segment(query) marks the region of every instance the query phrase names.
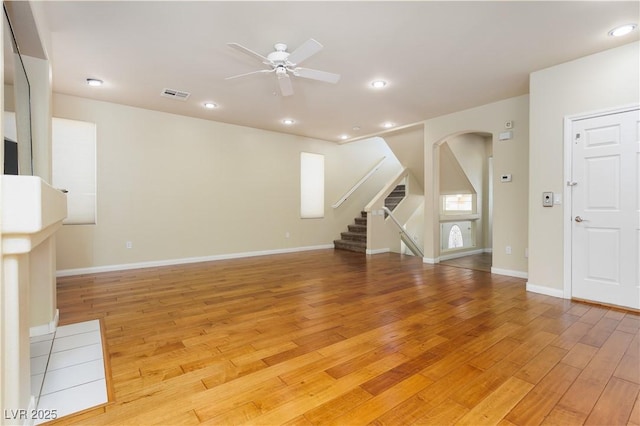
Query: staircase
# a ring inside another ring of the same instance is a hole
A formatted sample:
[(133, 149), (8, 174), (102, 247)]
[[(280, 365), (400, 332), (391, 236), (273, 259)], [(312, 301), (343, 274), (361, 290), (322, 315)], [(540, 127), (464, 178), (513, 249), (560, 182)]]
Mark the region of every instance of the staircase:
[[(334, 240), (334, 248), (339, 249), (352, 251), (366, 253), (367, 229), (367, 213), (362, 210), (361, 216), (354, 219), (355, 223), (351, 225), (348, 225), (348, 232), (341, 232), (341, 239), (337, 240)], [(398, 185), (387, 197), (385, 200), (385, 206), (392, 211), (406, 195), (405, 185)], [(385, 218), (387, 215), (385, 212)]]
[[(404, 184), (400, 185), (397, 185), (391, 193), (385, 198), (384, 205), (392, 212), (397, 206), (405, 197), (406, 193), (406, 189)], [(389, 215), (385, 212), (385, 218)]]
[(334, 248), (339, 249), (348, 250), (352, 251), (366, 253), (367, 227), (367, 212), (361, 211), (361, 217), (355, 217), (355, 224), (351, 225), (348, 225), (348, 232), (341, 232), (341, 240), (334, 240)]

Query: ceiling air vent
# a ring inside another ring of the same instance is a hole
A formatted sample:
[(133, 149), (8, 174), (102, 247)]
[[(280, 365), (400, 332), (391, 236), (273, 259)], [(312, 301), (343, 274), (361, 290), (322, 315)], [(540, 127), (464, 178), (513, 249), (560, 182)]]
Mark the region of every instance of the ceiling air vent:
[(190, 93), (182, 91), (171, 89), (166, 88), (161, 92), (161, 96), (173, 99), (184, 101), (190, 96)]

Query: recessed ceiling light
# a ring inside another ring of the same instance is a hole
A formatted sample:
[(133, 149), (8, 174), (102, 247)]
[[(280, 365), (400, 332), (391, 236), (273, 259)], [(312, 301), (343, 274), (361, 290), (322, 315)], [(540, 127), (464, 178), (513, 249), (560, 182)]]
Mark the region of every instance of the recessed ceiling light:
[(213, 109), (217, 108), (217, 104), (210, 102), (206, 102), (205, 104), (204, 102), (204, 107), (208, 109)]
[(98, 79), (89, 78), (88, 77), (86, 81), (88, 85), (96, 87), (103, 85), (103, 81)]
[(373, 88), (382, 88), (386, 86), (387, 84), (387, 82), (383, 80), (376, 80), (370, 83)]
[(355, 126), (351, 129), (355, 131), (360, 131), (361, 129), (361, 127), (359, 126)]
[(395, 125), (394, 123), (390, 122), (384, 122), (382, 126), (387, 129), (390, 128), (394, 127)]
[(287, 119), (283, 119), (282, 122), (283, 124), (288, 125), (292, 125), (296, 122), (292, 119), (288, 118)]
[(636, 24), (626, 24), (613, 29), (607, 33), (609, 36), (618, 37), (620, 37), (628, 34), (634, 30), (637, 26)]
[(340, 138), (341, 140), (345, 140), (349, 138), (349, 136), (345, 134), (341, 135)]

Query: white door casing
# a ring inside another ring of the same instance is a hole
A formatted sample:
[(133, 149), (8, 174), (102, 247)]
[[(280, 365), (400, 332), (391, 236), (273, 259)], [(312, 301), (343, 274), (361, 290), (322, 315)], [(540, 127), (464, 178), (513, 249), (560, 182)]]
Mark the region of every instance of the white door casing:
[(571, 297), (633, 308), (640, 310), (640, 110), (635, 109), (617, 113), (572, 120), (571, 125), (571, 175), (568, 182), (571, 192)]

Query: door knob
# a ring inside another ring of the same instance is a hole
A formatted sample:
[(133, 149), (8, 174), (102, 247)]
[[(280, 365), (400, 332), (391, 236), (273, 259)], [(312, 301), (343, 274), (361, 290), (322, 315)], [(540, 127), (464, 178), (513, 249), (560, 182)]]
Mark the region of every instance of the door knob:
[(579, 223), (584, 221), (585, 220), (580, 217), (580, 216), (576, 216), (574, 220)]

